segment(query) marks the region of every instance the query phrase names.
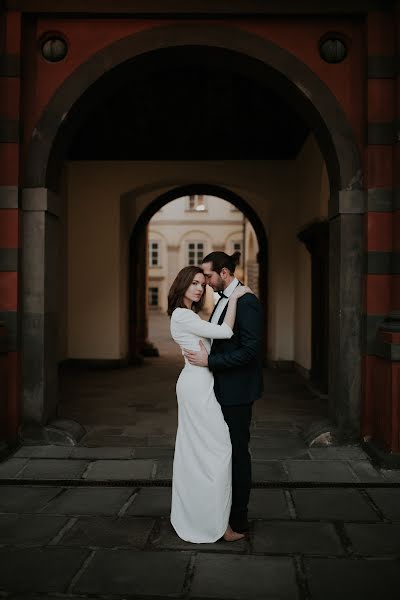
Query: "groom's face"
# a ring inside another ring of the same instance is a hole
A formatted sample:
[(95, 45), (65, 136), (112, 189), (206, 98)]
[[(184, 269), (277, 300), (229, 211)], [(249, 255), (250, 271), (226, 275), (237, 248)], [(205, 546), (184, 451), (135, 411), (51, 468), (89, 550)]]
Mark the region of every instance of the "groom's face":
[(212, 262), (208, 262), (201, 265), (205, 276), (206, 282), (209, 286), (211, 286), (213, 290), (217, 292), (225, 290), (225, 283), (223, 278), (217, 272), (213, 270), (213, 266)]

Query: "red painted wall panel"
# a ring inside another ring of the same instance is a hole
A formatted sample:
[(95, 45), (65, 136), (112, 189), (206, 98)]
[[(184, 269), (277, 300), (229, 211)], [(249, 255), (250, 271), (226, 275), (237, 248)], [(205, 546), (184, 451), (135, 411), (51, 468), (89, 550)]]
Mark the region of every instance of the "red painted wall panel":
[(11, 143), (2, 143), (0, 146), (0, 185), (10, 186), (14, 186), (18, 185), (19, 167), (19, 151), (20, 149), (19, 144)]
[(19, 220), (18, 209), (0, 209), (0, 247), (7, 248), (17, 248), (19, 244)]
[(18, 272), (0, 272), (0, 311), (16, 311), (18, 303)]
[(379, 213), (375, 212), (369, 212), (367, 215), (367, 250), (370, 251), (388, 252), (392, 250), (392, 213), (388, 212)]
[(382, 275), (370, 274), (366, 276), (366, 280), (365, 309), (368, 314), (386, 314), (390, 312), (391, 306), (391, 298), (392, 288), (391, 275)]

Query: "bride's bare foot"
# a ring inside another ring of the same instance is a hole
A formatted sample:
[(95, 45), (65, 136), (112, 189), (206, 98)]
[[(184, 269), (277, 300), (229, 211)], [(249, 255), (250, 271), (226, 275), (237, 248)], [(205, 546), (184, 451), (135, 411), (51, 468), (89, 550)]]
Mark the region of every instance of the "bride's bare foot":
[(244, 534), (233, 531), (229, 524), (226, 530), (225, 534), (223, 535), (223, 539), (230, 542), (239, 540), (245, 537), (245, 535)]

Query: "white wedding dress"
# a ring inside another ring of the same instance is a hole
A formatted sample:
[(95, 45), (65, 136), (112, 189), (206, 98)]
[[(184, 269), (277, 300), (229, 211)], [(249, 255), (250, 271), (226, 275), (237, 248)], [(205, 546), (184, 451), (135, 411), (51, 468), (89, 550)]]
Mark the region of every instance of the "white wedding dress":
[[(176, 386), (178, 406), (178, 423), (173, 468), (171, 522), (180, 539), (195, 543), (211, 543), (222, 537), (228, 526), (231, 503), (231, 444), (229, 430), (214, 392), (214, 376), (207, 367), (199, 367), (190, 365), (185, 358), (185, 365), (178, 379)], [(199, 350), (199, 340), (201, 340), (210, 352), (210, 338), (228, 339), (234, 334), (228, 324), (216, 325), (203, 320), (191, 310), (183, 308), (176, 308), (171, 315), (171, 336), (182, 349)]]

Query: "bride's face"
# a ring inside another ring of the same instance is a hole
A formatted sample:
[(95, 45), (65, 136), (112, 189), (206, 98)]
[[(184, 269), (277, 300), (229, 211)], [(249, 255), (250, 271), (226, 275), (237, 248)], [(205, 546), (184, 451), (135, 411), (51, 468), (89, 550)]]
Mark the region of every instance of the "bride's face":
[(186, 291), (184, 297), (185, 300), (191, 303), (194, 302), (198, 302), (201, 298), (204, 292), (206, 283), (205, 282), (205, 277), (202, 273), (197, 273), (194, 277), (192, 282)]

